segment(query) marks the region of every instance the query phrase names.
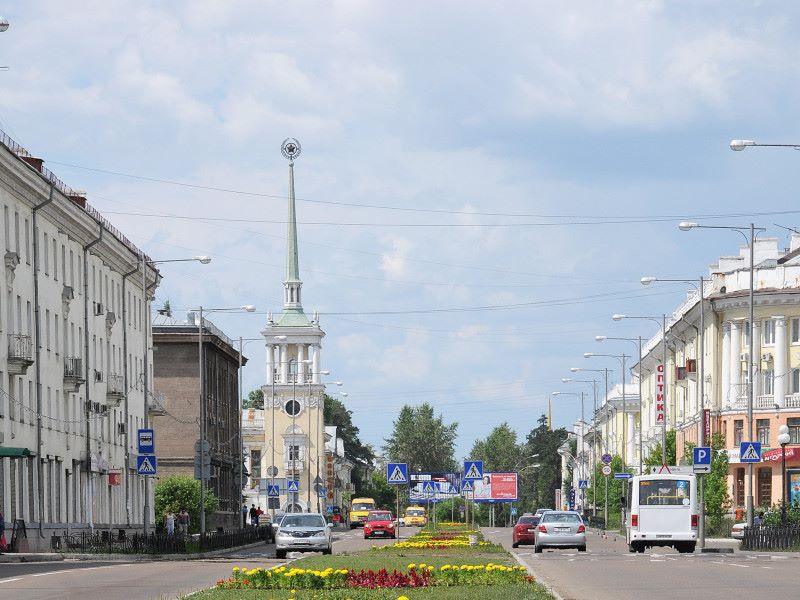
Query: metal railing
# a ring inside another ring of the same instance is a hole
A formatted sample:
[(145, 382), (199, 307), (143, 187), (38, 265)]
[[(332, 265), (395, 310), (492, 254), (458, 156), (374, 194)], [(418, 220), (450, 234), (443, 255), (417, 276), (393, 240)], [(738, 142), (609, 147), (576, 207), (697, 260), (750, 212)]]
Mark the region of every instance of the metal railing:
[(8, 341), (9, 345), (8, 350), (8, 357), (11, 359), (15, 359), (32, 360), (32, 341), (31, 336), (22, 334), (8, 334)]
[(785, 526), (761, 526), (745, 527), (741, 546), (742, 550), (784, 550), (800, 548), (800, 527), (795, 525)]
[(124, 395), (125, 391), (124, 381), (124, 377), (121, 375), (109, 375), (107, 379), (107, 393), (114, 395)]
[(795, 394), (787, 395), (785, 398), (785, 408), (800, 408), (800, 394)]
[(84, 379), (84, 372), (82, 362), (82, 358), (76, 357), (67, 357), (64, 361), (64, 377), (79, 379)]

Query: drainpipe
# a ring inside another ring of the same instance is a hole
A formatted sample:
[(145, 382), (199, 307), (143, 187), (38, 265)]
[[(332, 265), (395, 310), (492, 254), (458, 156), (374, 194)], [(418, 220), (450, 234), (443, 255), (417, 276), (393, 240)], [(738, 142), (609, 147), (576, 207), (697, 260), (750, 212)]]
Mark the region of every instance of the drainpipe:
[[(88, 328), (89, 320), (88, 251), (102, 240), (104, 228), (100, 225), (98, 238), (83, 246), (83, 265), (84, 275), (83, 279), (84, 293), (84, 348), (85, 400), (86, 406), (89, 407), (90, 395), (89, 360), (89, 332)], [(86, 464), (87, 480), (86, 515), (92, 514), (92, 519), (87, 519), (87, 523), (93, 530), (93, 522), (94, 516), (91, 507), (93, 496), (93, 486), (90, 462), (91, 446), (90, 442), (91, 416), (90, 408), (86, 408), (85, 412), (86, 416)]]
[(42, 400), (40, 354), (40, 332), (41, 328), (40, 319), (39, 290), (38, 276), (39, 270), (39, 252), (37, 218), (37, 211), (53, 202), (54, 196), (54, 186), (51, 182), (48, 199), (32, 208), (33, 248), (33, 273), (34, 295), (34, 339), (33, 337), (35, 355), (34, 364), (34, 374), (36, 394), (37, 427), (36, 431), (38, 468), (37, 469), (38, 495), (39, 512), (38, 527), (40, 538), (44, 538), (43, 526), (44, 516), (44, 485), (42, 451), (43, 447), (42, 434)]
[(131, 512), (130, 483), (129, 462), (130, 456), (128, 422), (129, 411), (128, 398), (129, 385), (128, 374), (128, 365), (127, 316), (126, 285), (129, 276), (137, 272), (139, 268), (138, 265), (130, 271), (123, 274), (122, 279), (122, 313), (123, 335), (123, 375), (125, 395), (124, 396), (124, 408), (126, 420), (126, 426), (124, 436), (124, 475), (125, 497), (126, 523), (129, 528), (131, 525)]

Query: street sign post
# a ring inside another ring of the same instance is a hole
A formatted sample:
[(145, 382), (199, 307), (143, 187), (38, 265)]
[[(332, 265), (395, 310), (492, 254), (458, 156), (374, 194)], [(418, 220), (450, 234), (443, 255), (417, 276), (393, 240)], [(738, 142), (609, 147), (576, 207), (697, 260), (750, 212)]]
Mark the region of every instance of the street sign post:
[(145, 429), (138, 429), (137, 435), (138, 445), (138, 454), (150, 455), (155, 454), (154, 439), (154, 430), (150, 428)]
[(612, 457), (610, 454), (606, 453), (602, 455), (601, 459), (603, 463), (609, 465), (612, 461)]
[(711, 469), (711, 461), (712, 455), (710, 447), (695, 447), (693, 450), (693, 471), (697, 474), (703, 474), (710, 473)]
[(610, 465), (606, 464), (602, 467), (602, 472), (604, 476), (608, 476), (612, 474), (612, 469)]
[(464, 461), (464, 479), (470, 481), (481, 480), (483, 477), (483, 461), (472, 460)]
[(270, 497), (274, 497), (276, 498), (280, 496), (280, 490), (278, 485), (268, 485), (267, 488), (267, 496)]
[(206, 480), (210, 479), (211, 473), (211, 450), (210, 443), (206, 440), (196, 440), (194, 447), (195, 452), (194, 463), (194, 478), (200, 480)]
[(406, 485), (409, 483), (408, 472), (408, 467), (407, 463), (387, 463), (387, 483), (390, 485)]
[(299, 480), (289, 480), (287, 483), (287, 492), (299, 492)]
[(588, 489), (588, 480), (579, 480), (579, 489)]
[(615, 474), (614, 472), (614, 479), (626, 480), (632, 478), (632, 475), (629, 473), (616, 472)]
[(747, 441), (745, 442), (741, 442), (740, 447), (740, 463), (756, 463), (761, 462), (761, 442)]

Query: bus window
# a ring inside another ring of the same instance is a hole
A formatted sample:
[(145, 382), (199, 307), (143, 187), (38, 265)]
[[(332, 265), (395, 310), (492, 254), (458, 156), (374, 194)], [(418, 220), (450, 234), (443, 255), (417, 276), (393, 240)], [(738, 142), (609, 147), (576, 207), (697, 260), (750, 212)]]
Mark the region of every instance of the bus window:
[(656, 480), (641, 480), (639, 483), (639, 506), (688, 506), (690, 503), (689, 493), (690, 487), (688, 480), (680, 479), (660, 479)]

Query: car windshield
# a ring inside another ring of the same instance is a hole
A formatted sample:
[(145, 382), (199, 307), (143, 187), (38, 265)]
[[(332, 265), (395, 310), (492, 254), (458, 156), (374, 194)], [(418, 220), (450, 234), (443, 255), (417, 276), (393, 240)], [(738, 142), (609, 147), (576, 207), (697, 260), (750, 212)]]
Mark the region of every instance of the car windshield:
[(413, 517), (420, 516), (424, 516), (424, 510), (409, 510), (406, 512), (407, 516), (415, 516)]
[(577, 524), (581, 523), (581, 519), (577, 514), (569, 513), (560, 513), (551, 512), (543, 514), (542, 523), (556, 523)]
[(367, 516), (369, 521), (375, 521), (392, 520), (392, 514), (387, 512), (385, 513), (373, 513)]
[(527, 516), (519, 518), (518, 523), (519, 524), (535, 524), (539, 521), (538, 517), (532, 516)]
[(296, 515), (286, 515), (281, 523), (281, 527), (289, 528), (294, 527), (324, 527), (326, 523), (323, 517), (319, 515), (301, 514)]
[(374, 504), (368, 503), (354, 503), (352, 506), (352, 510), (357, 511), (361, 511), (370, 510), (374, 509)]
[(681, 479), (660, 479), (656, 480), (641, 480), (639, 484), (639, 504), (643, 506), (687, 506), (690, 504), (689, 493), (689, 481)]

